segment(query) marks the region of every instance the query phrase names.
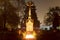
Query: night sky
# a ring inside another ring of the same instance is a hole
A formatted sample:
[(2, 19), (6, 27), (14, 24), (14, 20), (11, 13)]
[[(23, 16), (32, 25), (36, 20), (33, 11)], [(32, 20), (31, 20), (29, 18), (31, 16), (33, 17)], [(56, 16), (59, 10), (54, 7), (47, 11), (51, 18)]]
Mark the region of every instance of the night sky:
[[(59, 6), (60, 8), (60, 0), (32, 0), (36, 6), (37, 11), (36, 9), (37, 16), (39, 21), (43, 23), (44, 17), (49, 10), (50, 6), (51, 7)], [(25, 0), (27, 2), (31, 0)]]

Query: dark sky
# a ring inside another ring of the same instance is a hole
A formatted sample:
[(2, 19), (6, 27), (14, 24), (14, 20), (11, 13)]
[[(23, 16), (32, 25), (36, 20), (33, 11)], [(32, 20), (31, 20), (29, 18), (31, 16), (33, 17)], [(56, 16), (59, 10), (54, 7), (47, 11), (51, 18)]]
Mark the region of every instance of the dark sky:
[[(44, 17), (48, 11), (50, 7), (52, 7), (59, 6), (60, 8), (60, 0), (32, 0), (36, 6), (36, 10), (37, 8), (36, 12), (38, 17), (38, 20), (42, 22), (43, 24)], [(25, 0), (27, 2), (31, 0)]]

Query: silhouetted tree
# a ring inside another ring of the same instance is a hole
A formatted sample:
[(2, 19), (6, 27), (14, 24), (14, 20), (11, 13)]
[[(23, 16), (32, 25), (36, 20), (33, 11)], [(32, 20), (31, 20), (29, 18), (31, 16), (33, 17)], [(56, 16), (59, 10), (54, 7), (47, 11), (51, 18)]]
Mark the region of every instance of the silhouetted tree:
[(4, 0), (0, 0), (0, 29), (3, 30), (3, 26), (4, 22), (2, 21), (4, 21), (3, 17), (2, 13), (3, 15), (4, 9)]
[(47, 25), (52, 25), (53, 17), (54, 19), (53, 15), (53, 13), (52, 15), (49, 11), (49, 13), (47, 13), (44, 20), (46, 26)]
[(53, 27), (55, 30), (58, 25), (59, 27), (59, 17), (60, 11), (60, 7), (56, 7), (54, 8), (50, 8), (48, 14), (47, 12), (48, 19), (47, 17), (45, 21), (48, 25), (48, 23), (52, 22)]
[(0, 18), (1, 23), (0, 21), (0, 26), (4, 28), (5, 30), (6, 26), (6, 24), (7, 22), (10, 26), (12, 24), (15, 28), (19, 22), (19, 18), (17, 14), (16, 13), (16, 8), (11, 5), (9, 1), (10, 0), (3, 0), (3, 5), (4, 9), (1, 14), (0, 16), (1, 20)]

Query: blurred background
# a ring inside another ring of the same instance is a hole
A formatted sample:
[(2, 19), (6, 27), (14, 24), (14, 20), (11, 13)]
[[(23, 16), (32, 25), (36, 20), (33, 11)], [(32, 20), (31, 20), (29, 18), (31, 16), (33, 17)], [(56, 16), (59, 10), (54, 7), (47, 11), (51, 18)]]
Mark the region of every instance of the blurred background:
[(60, 40), (60, 0), (0, 0), (0, 40), (21, 40), (22, 38), (22, 32), (26, 30), (25, 29), (26, 27), (25, 22), (28, 16), (27, 11), (28, 13), (28, 6), (27, 8), (26, 4), (28, 1), (32, 1), (34, 5), (34, 7), (32, 7), (32, 19), (34, 19), (35, 23), (34, 22), (34, 27), (37, 33), (38, 33), (37, 40)]

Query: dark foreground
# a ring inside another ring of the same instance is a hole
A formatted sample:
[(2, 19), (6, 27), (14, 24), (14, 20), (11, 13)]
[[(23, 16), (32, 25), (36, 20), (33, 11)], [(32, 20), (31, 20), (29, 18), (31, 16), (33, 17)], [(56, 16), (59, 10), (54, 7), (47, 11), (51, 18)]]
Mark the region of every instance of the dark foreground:
[[(43, 31), (39, 33), (41, 34), (38, 34), (37, 39), (38, 40), (60, 40), (60, 31), (56, 31), (54, 32), (50, 30), (51, 31)], [(11, 31), (0, 31), (0, 40), (21, 40), (22, 36), (22, 34), (20, 35), (17, 33), (13, 31), (9, 32)]]

